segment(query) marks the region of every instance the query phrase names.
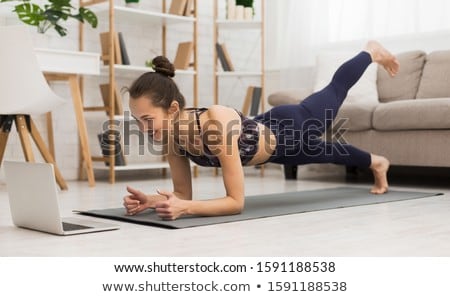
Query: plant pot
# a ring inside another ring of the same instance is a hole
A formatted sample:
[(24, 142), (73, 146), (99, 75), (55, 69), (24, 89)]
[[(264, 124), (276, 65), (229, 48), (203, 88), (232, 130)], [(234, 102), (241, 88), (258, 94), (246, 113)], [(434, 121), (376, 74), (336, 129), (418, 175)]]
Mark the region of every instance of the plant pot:
[(251, 7), (244, 7), (244, 20), (252, 20), (253, 18), (253, 8)]
[(138, 9), (140, 4), (139, 2), (129, 2), (131, 3), (126, 3), (126, 7), (131, 8)]

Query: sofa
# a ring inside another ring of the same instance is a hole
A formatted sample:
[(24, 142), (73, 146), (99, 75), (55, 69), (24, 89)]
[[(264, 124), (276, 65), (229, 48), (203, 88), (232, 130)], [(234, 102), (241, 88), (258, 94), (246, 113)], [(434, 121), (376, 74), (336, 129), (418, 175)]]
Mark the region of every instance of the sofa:
[[(450, 51), (444, 50), (434, 51), (427, 53), (421, 50), (400, 52), (396, 55), (400, 63), (399, 73), (394, 77), (390, 77), (383, 68), (376, 65), (374, 84), (377, 98), (373, 100), (350, 100), (345, 102), (337, 115), (335, 122), (344, 120), (344, 125), (340, 129), (340, 133), (345, 132), (342, 138), (346, 142), (369, 152), (387, 157), (392, 165), (407, 166), (450, 167)], [(298, 103), (314, 91), (311, 86), (303, 88), (277, 91), (268, 96), (269, 104), (273, 106), (284, 104)], [(285, 178), (290, 179), (295, 179), (297, 166), (285, 166)], [(327, 139), (332, 141), (335, 128), (326, 133)], [(348, 168), (347, 173), (354, 172), (356, 168)]]

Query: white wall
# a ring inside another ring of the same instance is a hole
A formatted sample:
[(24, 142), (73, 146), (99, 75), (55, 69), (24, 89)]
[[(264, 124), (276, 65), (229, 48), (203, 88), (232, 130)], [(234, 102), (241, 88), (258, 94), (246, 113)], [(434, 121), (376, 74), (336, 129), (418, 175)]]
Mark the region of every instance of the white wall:
[[(53, 83), (52, 86), (57, 94), (68, 99), (67, 103), (57, 109), (53, 112), (56, 159), (64, 177), (68, 180), (76, 179), (78, 170), (78, 138), (75, 118), (67, 84), (63, 83)], [(208, 106), (213, 103), (213, 0), (198, 0), (198, 47), (199, 67), (198, 71), (199, 91), (199, 106)], [(136, 65), (144, 65), (145, 60), (150, 59), (157, 55), (161, 54), (161, 28), (157, 26), (130, 26), (126, 22), (116, 22), (116, 30), (123, 32), (131, 62)], [(221, 33), (220, 42), (226, 42), (235, 67), (242, 70), (255, 70), (259, 62), (259, 38), (255, 38), (254, 33), (238, 33)], [(240, 109), (245, 95), (246, 86), (250, 84), (259, 84), (258, 79), (222, 79), (220, 83), (220, 103)], [(68, 26), (69, 34), (63, 38), (59, 37), (56, 32), (50, 31), (44, 35), (34, 34), (34, 41), (37, 47), (42, 47), (72, 50), (78, 50), (78, 23), (70, 22)], [(178, 42), (191, 40), (192, 26), (184, 26), (177, 25), (169, 28), (167, 34), (168, 58), (173, 60)], [(101, 105), (100, 92), (97, 84), (107, 82), (107, 77), (85, 77), (85, 105)], [(86, 113), (92, 153), (100, 154), (96, 135), (102, 128), (102, 124), (106, 117), (103, 113)], [(107, 22), (102, 18), (97, 29), (91, 29), (86, 26), (85, 43), (85, 51), (100, 52), (99, 33), (107, 30)], [(14, 129), (9, 139), (4, 159), (24, 160), (20, 143)], [(176, 77), (177, 83), (188, 101), (188, 105), (192, 105), (192, 77)], [(161, 0), (145, 0), (141, 2), (141, 9), (161, 11)], [(277, 89), (278, 77), (274, 77), (268, 72), (267, 81), (266, 95)], [(19, 23), (14, 14), (4, 17), (0, 17), (0, 25), (10, 25)], [(135, 154), (129, 157), (130, 162), (155, 159), (151, 155), (141, 156)], [(119, 87), (128, 85), (137, 77), (130, 76), (118, 79)], [(46, 137), (44, 117), (36, 118), (41, 133)], [(255, 4), (256, 14), (260, 13), (259, 4)], [(116, 0), (116, 4), (123, 5), (124, 0)], [(218, 0), (222, 8), (225, 1)], [(265, 27), (270, 27), (269, 19)], [(268, 67), (271, 59), (266, 59)], [(34, 32), (34, 27), (30, 27), (30, 31)], [(125, 98), (124, 107), (128, 106)], [(37, 150), (35, 154), (40, 161)]]

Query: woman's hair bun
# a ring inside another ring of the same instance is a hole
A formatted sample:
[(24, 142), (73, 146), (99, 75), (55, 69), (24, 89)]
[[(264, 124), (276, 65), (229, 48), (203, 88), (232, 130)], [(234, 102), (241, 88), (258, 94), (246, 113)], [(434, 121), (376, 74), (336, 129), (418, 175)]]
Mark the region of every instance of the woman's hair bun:
[(174, 66), (166, 57), (162, 56), (156, 56), (152, 61), (153, 69), (157, 72), (166, 76), (170, 77), (174, 77), (175, 75), (175, 70)]

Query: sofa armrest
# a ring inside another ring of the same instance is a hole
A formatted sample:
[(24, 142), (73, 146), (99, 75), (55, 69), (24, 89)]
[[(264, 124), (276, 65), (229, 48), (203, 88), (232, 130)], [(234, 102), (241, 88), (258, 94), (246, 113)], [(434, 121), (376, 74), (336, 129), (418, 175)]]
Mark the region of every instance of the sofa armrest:
[(296, 104), (303, 100), (312, 93), (312, 89), (308, 88), (303, 88), (299, 89), (289, 89), (283, 90), (273, 93), (268, 96), (268, 101), (271, 106), (276, 106), (286, 104)]

